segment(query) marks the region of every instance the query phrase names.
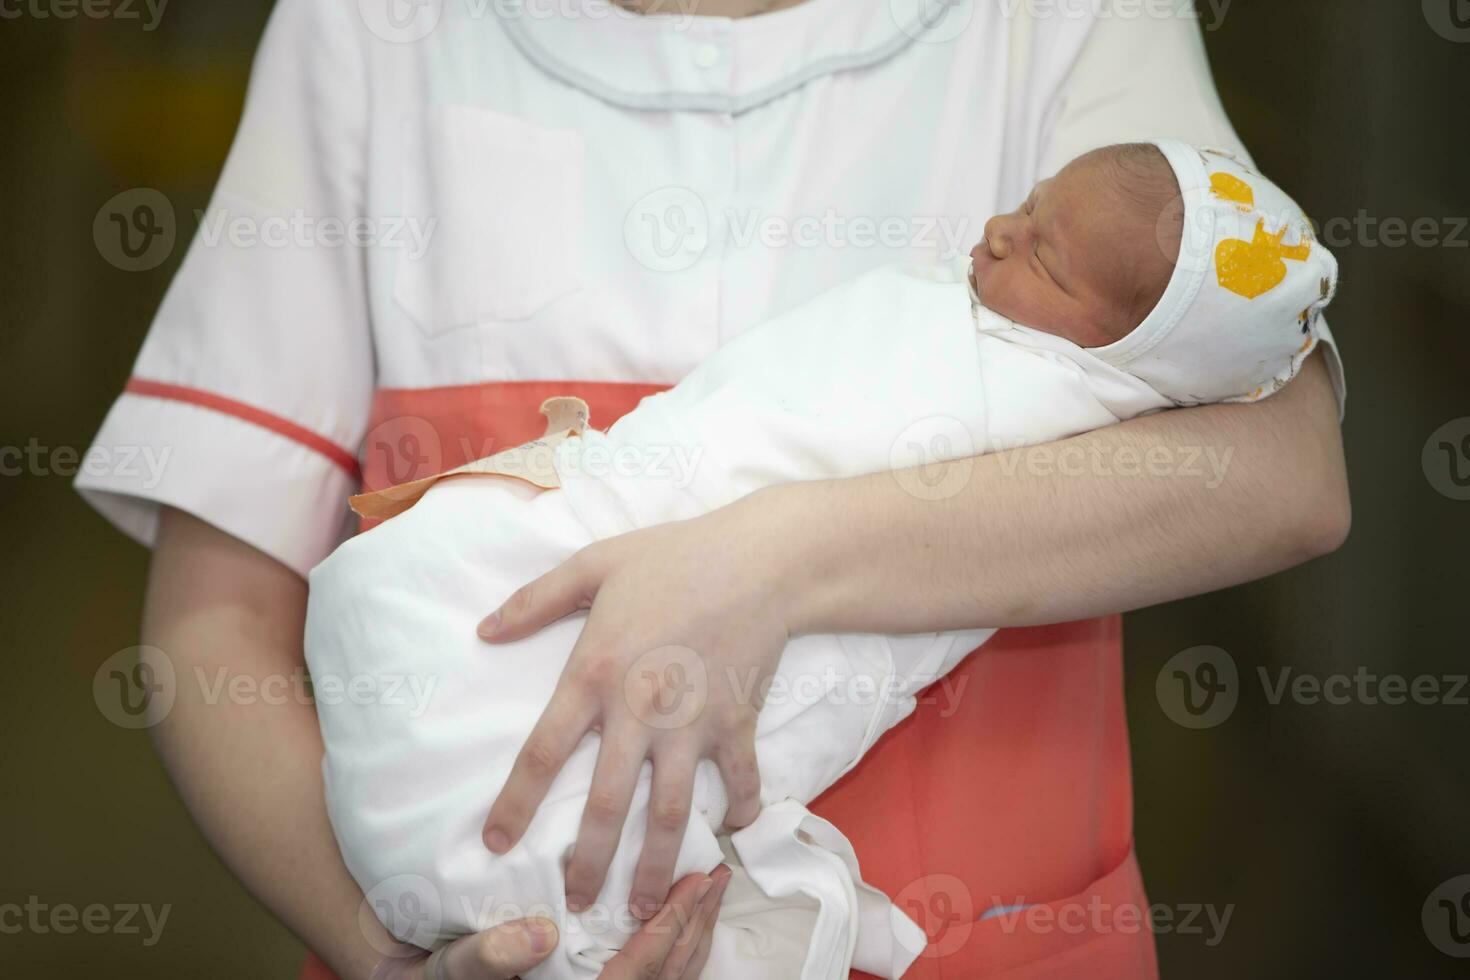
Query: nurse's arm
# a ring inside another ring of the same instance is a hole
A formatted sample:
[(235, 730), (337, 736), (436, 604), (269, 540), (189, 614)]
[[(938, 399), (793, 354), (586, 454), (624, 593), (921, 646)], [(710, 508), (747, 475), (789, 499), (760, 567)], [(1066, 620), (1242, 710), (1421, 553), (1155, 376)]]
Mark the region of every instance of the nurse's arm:
[[(602, 749), (566, 878), (572, 906), (599, 892), (645, 759), (654, 762), (647, 831), (630, 898), (635, 908), (654, 907), (668, 885), (687, 823), (696, 759), (715, 758), (731, 799), (726, 823), (740, 827), (755, 817), (760, 799), (753, 740), (760, 693), (790, 635), (815, 632), (917, 633), (970, 627), (1034, 625), (1133, 609), (1258, 578), (1336, 549), (1347, 535), (1350, 513), (1335, 398), (1319, 354), (1285, 390), (1263, 403), (1177, 410), (1131, 421), (1048, 446), (957, 462), (953, 483), (931, 470), (772, 487), (698, 518), (599, 541), (520, 590), (480, 625), (480, 636), (496, 644), (518, 639), (579, 608), (591, 611), (551, 702), (523, 749), (483, 828), (487, 847), (502, 852), (518, 840), (567, 757), (594, 725), (602, 732)], [(681, 725), (652, 724), (637, 698), (682, 703), (686, 666), (666, 653), (697, 650), (709, 688)], [(942, 500), (912, 487), (954, 487)], [(653, 670), (668, 661), (684, 671)]]
[(924, 500), (903, 488), (916, 485), (891, 474), (771, 489), (752, 502), (797, 542), (789, 575), (793, 604), (788, 614), (793, 631), (919, 632), (973, 626), (1023, 626), (1073, 620), (1153, 605), (1242, 583), (1288, 568), (1339, 548), (1350, 528), (1350, 506), (1336, 403), (1321, 354), (1313, 355), (1296, 381), (1274, 397), (1256, 404), (1205, 406), (1147, 416), (1028, 451), (984, 456), (957, 465), (958, 492), (944, 500)]
[[(172, 709), (150, 729), (156, 748), (182, 798), (209, 843), (244, 885), (344, 977), (368, 977), (380, 958), (358, 924), (362, 893), (342, 863), (327, 818), (321, 784), (322, 743), (314, 708), (303, 698), (230, 698), (230, 680), (241, 676), (260, 686), (269, 678), (299, 679), (304, 668), (302, 640), (307, 586), (297, 574), (251, 546), (183, 512), (163, 509), (149, 575), (142, 631), (143, 643), (163, 650), (171, 660), (179, 683)], [(386, 950), (393, 942), (374, 918), (365, 923)], [(277, 681), (254, 690), (270, 691)]]

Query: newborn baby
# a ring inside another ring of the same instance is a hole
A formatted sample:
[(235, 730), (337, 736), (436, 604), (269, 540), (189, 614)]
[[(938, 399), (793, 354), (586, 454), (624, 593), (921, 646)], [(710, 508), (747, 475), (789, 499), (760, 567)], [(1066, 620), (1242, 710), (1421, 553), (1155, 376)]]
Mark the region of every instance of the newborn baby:
[[(314, 678), (419, 678), (434, 695), (427, 705), (339, 700), (320, 705), (326, 799), (345, 861), (391, 932), (426, 949), (508, 919), (545, 914), (561, 926), (561, 947), (528, 978), (590, 978), (640, 924), (623, 910), (646, 826), (649, 776), (646, 766), (599, 902), (578, 915), (565, 908), (563, 870), (577, 833), (599, 747), (590, 732), (560, 773), (524, 837), (503, 856), (487, 851), (479, 834), (489, 808), (560, 676), (585, 617), (570, 617), (489, 657), (474, 631), (481, 613), (593, 541), (648, 525), (697, 516), (774, 483), (852, 476), (1055, 440), (1173, 405), (1263, 399), (1288, 383), (1317, 342), (1318, 316), (1333, 294), (1337, 268), (1288, 197), (1231, 157), (1169, 141), (1096, 150), (1037, 186), (1020, 210), (995, 218), (963, 267), (881, 268), (743, 334), (666, 392), (650, 397), (603, 434), (574, 419), (528, 455), (504, 454), (468, 468), (522, 479), (448, 479), (366, 497), (361, 508), (400, 515), (347, 542), (312, 572), (305, 652)], [(925, 946), (924, 933), (881, 893), (864, 883), (848, 841), (804, 806), (858, 762), (879, 737), (913, 711), (916, 695), (989, 638), (993, 629), (915, 636), (803, 636), (788, 644), (758, 719), (757, 740), (764, 810), (752, 825), (730, 835), (721, 828), (726, 802), (716, 767), (701, 763), (676, 875), (709, 870), (723, 860), (733, 868), (705, 977), (845, 978), (851, 968), (898, 978)], [(649, 651), (649, 669), (682, 671), (697, 707), (703, 664), (695, 650)], [(690, 475), (612, 461), (661, 459), (672, 451), (699, 462)], [(916, 495), (953, 494), (953, 483), (903, 479)], [(676, 724), (686, 705), (648, 724)]]

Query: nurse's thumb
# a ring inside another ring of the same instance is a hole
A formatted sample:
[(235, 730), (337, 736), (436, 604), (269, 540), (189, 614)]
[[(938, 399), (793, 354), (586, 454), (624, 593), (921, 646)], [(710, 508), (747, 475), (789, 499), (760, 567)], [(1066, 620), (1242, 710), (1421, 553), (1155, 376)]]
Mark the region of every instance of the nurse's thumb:
[(424, 980), (512, 980), (519, 974), (546, 959), (556, 946), (559, 936), (556, 925), (550, 920), (543, 918), (528, 918), (503, 924), (459, 940), (444, 951), (442, 965), (436, 974), (432, 958)]

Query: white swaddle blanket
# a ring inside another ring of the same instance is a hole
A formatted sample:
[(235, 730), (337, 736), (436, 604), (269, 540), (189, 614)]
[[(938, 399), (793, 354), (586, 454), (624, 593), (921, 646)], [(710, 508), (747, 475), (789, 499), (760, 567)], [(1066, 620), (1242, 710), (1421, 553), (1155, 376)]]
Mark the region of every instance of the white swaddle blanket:
[[(973, 305), (962, 268), (881, 269), (740, 336), (671, 390), (649, 398), (605, 433), (590, 431), (556, 449), (562, 489), (536, 494), (496, 481), (461, 478), (438, 483), (410, 510), (344, 544), (311, 574), (306, 650), (313, 678), (372, 679), (375, 691), (402, 677), (404, 690), (432, 691), (428, 700), (343, 698), (320, 706), (327, 802), (346, 863), (392, 932), (425, 947), (523, 915), (548, 915), (562, 926), (561, 947), (528, 978), (590, 978), (639, 924), (621, 910), (641, 848), (650, 782), (646, 768), (598, 905), (578, 916), (565, 910), (563, 869), (578, 829), (599, 746), (590, 733), (563, 769), (522, 840), (505, 856), (489, 853), (479, 839), (483, 819), (561, 673), (585, 618), (576, 615), (503, 649), (488, 649), (474, 634), (481, 614), (597, 538), (706, 512), (766, 485), (851, 476), (1060, 438), (1170, 403), (1145, 385), (1057, 338), (1013, 325)], [(916, 695), (992, 634), (993, 630), (920, 636), (833, 635), (798, 637), (786, 649), (758, 722), (757, 749), (765, 808), (755, 823), (725, 839), (718, 836), (726, 803), (716, 768), (703, 762), (676, 874), (709, 870), (725, 859), (738, 869), (721, 912), (706, 977), (843, 978), (852, 966), (883, 977), (899, 977), (925, 945), (922, 931), (861, 877), (850, 847), (837, 829), (807, 812), (804, 806), (856, 763), (879, 736), (913, 711)], [(950, 494), (960, 464), (932, 484), (920, 473), (910, 489), (928, 497)], [(698, 688), (698, 654), (687, 650), (673, 660)], [(656, 459), (694, 461), (692, 468), (655, 464)]]

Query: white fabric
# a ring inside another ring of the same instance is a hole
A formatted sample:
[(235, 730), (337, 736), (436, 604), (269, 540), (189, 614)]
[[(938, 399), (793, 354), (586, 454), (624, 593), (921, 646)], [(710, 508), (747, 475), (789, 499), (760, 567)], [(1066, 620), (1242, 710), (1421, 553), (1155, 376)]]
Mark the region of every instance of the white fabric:
[(1168, 160), (1180, 185), (1182, 236), (1178, 259), (1161, 301), (1135, 330), (1108, 346), (1090, 349), (1092, 355), (1143, 379), (1179, 406), (1223, 401), (1249, 402), (1268, 397), (1289, 383), (1318, 343), (1321, 314), (1336, 293), (1339, 266), (1330, 252), (1316, 240), (1306, 215), (1279, 187), (1224, 151), (1198, 148), (1170, 139), (1153, 141)]
[[(590, 0), (518, 4), (455, 0), (419, 4), (318, 0), (278, 0), (260, 48), (237, 138), (205, 219), (293, 217), (378, 222), (366, 246), (331, 245), (325, 232), (269, 247), (226, 236), (196, 239), (158, 314), (133, 374), (231, 398), (288, 420), (355, 454), (366, 439), (374, 387), (415, 388), (529, 379), (675, 382), (725, 340), (840, 283), (910, 254), (970, 248), (990, 215), (1014, 207), (1035, 181), (1091, 147), (1161, 134), (1244, 152), (1216, 98), (1197, 25), (1188, 14), (1160, 18), (1083, 3), (1065, 16), (1031, 16), (1032, 3), (957, 3), (918, 41), (902, 30), (926, 4), (879, 0), (811, 0), (785, 11), (749, 19), (634, 17)], [(81, 475), (76, 486), (126, 533), (151, 544), (159, 502), (193, 512), (304, 574), (346, 534), (343, 487), (352, 475), (282, 435), (216, 411), (125, 393), (98, 432), (95, 447), (171, 453), (161, 482), (130, 467)], [(680, 259), (674, 221), (695, 218)], [(425, 445), (429, 471), (452, 447)], [(884, 220), (899, 221), (896, 247), (879, 231)], [(396, 28), (381, 19), (390, 8), (411, 21)], [(664, 219), (662, 239), (639, 236)], [(179, 208), (181, 242), (193, 226)]]
[[(488, 649), (473, 632), (482, 612), (596, 539), (709, 511), (766, 485), (852, 476), (1061, 438), (1170, 404), (1147, 386), (1060, 340), (973, 310), (962, 261), (943, 268), (877, 270), (733, 340), (672, 389), (646, 399), (607, 431), (570, 439), (556, 450), (563, 489), (530, 496), (513, 487), (470, 477), (440, 481), (409, 511), (347, 542), (311, 573), (306, 651), (313, 678), (344, 689), (433, 691), (427, 699), (319, 699), (327, 804), (347, 865), (370, 898), (400, 910), (408, 893), (437, 917), (401, 937), (427, 945), (544, 907), (565, 926), (559, 952), (528, 975), (534, 979), (590, 977), (628, 934), (604, 912), (569, 917), (562, 903), (564, 861), (576, 835), (596, 759), (598, 738), (589, 733), (558, 777), (522, 842), (502, 857), (485, 850), (478, 832), (491, 803), (559, 677), (585, 617), (575, 615), (504, 649)], [(764, 803), (779, 804), (729, 840), (754, 896), (721, 912), (711, 977), (841, 978), (851, 965), (883, 977), (899, 977), (924, 945), (923, 931), (861, 881), (850, 847), (838, 831), (802, 807), (849, 770), (880, 735), (914, 710), (915, 696), (994, 632), (973, 631), (921, 636), (807, 636), (788, 645), (759, 717), (756, 737)], [(702, 763), (677, 873), (711, 869), (724, 855), (717, 834), (727, 804), (714, 767)], [(626, 900), (646, 821), (648, 774), (646, 769), (600, 901), (617, 908)], [(676, 664), (696, 699), (704, 669), (696, 651), (648, 653), (652, 670)], [(690, 471), (658, 464), (671, 455), (697, 462)]]

